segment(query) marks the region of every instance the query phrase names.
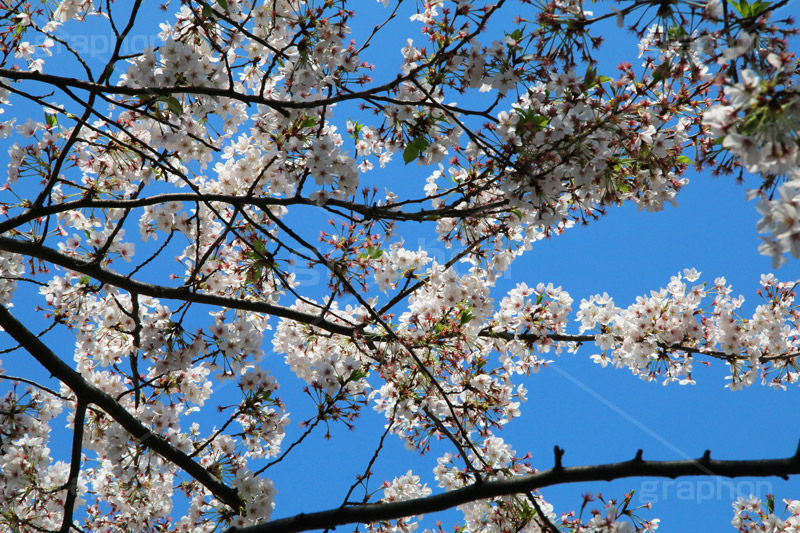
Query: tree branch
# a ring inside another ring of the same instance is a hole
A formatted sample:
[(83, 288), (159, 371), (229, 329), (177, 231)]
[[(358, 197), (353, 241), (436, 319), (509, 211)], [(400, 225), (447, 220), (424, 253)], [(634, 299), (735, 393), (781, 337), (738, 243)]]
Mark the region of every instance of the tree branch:
[(170, 444), (160, 436), (154, 433), (110, 396), (86, 381), (80, 374), (65, 363), (38, 338), (12, 315), (5, 306), (0, 306), (0, 326), (54, 376), (65, 384), (76, 394), (79, 402), (97, 405), (141, 443), (182, 469), (213, 493), (216, 498), (235, 509), (241, 508), (242, 503), (236, 490), (227, 486), (210, 474), (207, 470)]
[[(236, 206), (253, 205), (263, 208), (274, 205), (281, 206), (301, 205), (317, 206), (312, 200), (303, 197), (281, 198), (271, 198), (208, 193), (182, 193), (165, 193), (142, 198), (115, 199), (111, 198), (87, 198), (30, 209), (5, 221), (0, 222), (0, 233), (4, 233), (25, 223), (43, 217), (79, 209), (108, 208), (128, 209), (161, 204), (173, 201), (200, 202), (219, 202)], [(365, 220), (389, 220), (423, 222), (445, 218), (456, 218), (477, 215), (502, 205), (497, 203), (486, 206), (463, 207), (445, 206), (434, 209), (420, 209), (416, 211), (400, 211), (394, 203), (387, 206), (368, 205), (342, 200), (328, 199), (324, 205), (351, 210), (363, 216)]]
[(639, 452), (633, 460), (616, 463), (570, 467), (557, 466), (542, 472), (500, 480), (477, 483), (455, 490), (422, 498), (384, 504), (374, 503), (297, 515), (253, 526), (241, 528), (231, 528), (225, 533), (292, 533), (316, 529), (330, 528), (346, 524), (375, 522), (440, 511), (478, 500), (523, 493), (549, 486), (571, 483), (593, 481), (609, 481), (631, 477), (661, 477), (672, 478), (694, 476), (755, 477), (778, 476), (785, 479), (792, 474), (800, 474), (800, 446), (793, 456), (779, 459), (731, 460), (712, 460), (708, 451), (699, 459), (674, 461), (643, 461)]
[(78, 481), (81, 465), (85, 417), (87, 407), (87, 403), (82, 399), (78, 399), (75, 410), (73, 425), (73, 436), (69, 477), (66, 485), (67, 493), (64, 506), (64, 513), (61, 527), (58, 533), (69, 533), (72, 525), (73, 519), (74, 508), (77, 497), (78, 485)]
[(135, 280), (127, 276), (103, 269), (99, 265), (63, 254), (54, 249), (37, 244), (0, 236), (0, 250), (37, 258), (89, 276), (101, 282), (120, 288), (129, 292), (156, 298), (163, 298), (225, 307), (231, 309), (238, 309), (264, 313), (312, 325), (326, 331), (347, 336), (353, 336), (354, 328), (324, 320), (317, 316), (261, 301), (250, 301), (237, 298), (194, 292), (188, 287), (169, 287), (151, 284)]

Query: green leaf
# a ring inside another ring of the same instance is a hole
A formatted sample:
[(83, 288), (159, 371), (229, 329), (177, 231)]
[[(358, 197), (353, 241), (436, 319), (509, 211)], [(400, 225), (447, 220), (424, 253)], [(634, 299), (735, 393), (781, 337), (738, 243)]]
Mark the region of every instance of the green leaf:
[(216, 0), (219, 5), (226, 11), (228, 10), (228, 4), (227, 0)]
[(316, 125), (317, 121), (315, 117), (306, 117), (302, 122), (300, 125), (300, 128), (310, 128)]
[(759, 16), (765, 12), (771, 5), (771, 3), (759, 0), (751, 4), (746, 0), (742, 0), (741, 2), (729, 1), (729, 2), (743, 18), (754, 18)]
[(750, 135), (754, 133), (761, 128), (764, 123), (766, 118), (763, 113), (756, 111), (758, 112), (751, 113), (746, 116), (742, 128), (742, 134), (746, 135)]
[(246, 281), (247, 284), (252, 284), (260, 280), (263, 276), (263, 269), (260, 264), (256, 264), (247, 270)]
[(417, 159), (427, 148), (429, 144), (427, 140), (423, 137), (419, 137), (410, 142), (406, 147), (403, 153), (403, 159), (406, 165)]
[(361, 368), (360, 367), (358, 368), (353, 370), (350, 375), (348, 379), (348, 381), (358, 381), (367, 376), (369, 374)]
[(667, 34), (669, 38), (673, 40), (677, 40), (685, 37), (688, 35), (686, 31), (682, 26), (678, 25), (674, 24), (668, 28)]
[(585, 75), (583, 83), (586, 89), (587, 90), (592, 88), (598, 85), (611, 81), (610, 77), (602, 75), (598, 75), (596, 70), (597, 69), (590, 65), (587, 68)]
[(361, 253), (357, 256), (361, 259), (379, 259), (383, 254), (383, 250), (379, 247), (368, 246), (365, 253)]
[(671, 70), (671, 66), (668, 61), (667, 63), (660, 65), (653, 70), (652, 75), (653, 80), (657, 82), (664, 80), (667, 74)]
[(756, 17), (762, 14), (771, 6), (770, 2), (759, 1), (751, 5), (751, 15), (749, 16)]
[(597, 73), (595, 68), (591, 65), (589, 65), (586, 70), (583, 83), (586, 88), (588, 89), (592, 87), (596, 84), (595, 81)]
[(79, 283), (83, 285), (85, 285), (89, 284), (90, 280), (90, 278), (88, 275), (84, 275), (79, 279)]
[(353, 125), (353, 132), (351, 135), (356, 141), (359, 139), (360, 133), (363, 127), (363, 125), (358, 122), (359, 121), (354, 120), (350, 117), (348, 117), (348, 121)]
[(53, 114), (45, 113), (45, 117), (48, 128), (54, 128), (57, 123), (57, 119), (55, 115)]
[(515, 215), (521, 220), (523, 219), (523, 215), (521, 211), (518, 209), (512, 209), (511, 212)]
[(261, 240), (255, 240), (252, 244), (254, 251), (258, 253), (259, 255), (263, 255), (266, 249), (266, 244)]
[(202, 9), (202, 13), (203, 17), (207, 18), (211, 18), (213, 14), (213, 10), (212, 9), (209, 5), (205, 4), (204, 4)]
[(676, 159), (676, 160), (678, 164), (683, 164), (694, 165), (694, 163), (689, 157), (682, 155)]
[(166, 100), (168, 109), (174, 114), (178, 116), (182, 114), (182, 106), (180, 102), (175, 97), (171, 96)]
[(417, 159), (419, 155), (419, 151), (417, 147), (413, 144), (409, 143), (404, 150), (403, 155), (403, 160), (406, 165)]
[(256, 396), (258, 396), (262, 403), (268, 402), (271, 400), (271, 396), (272, 392), (270, 391), (266, 391)]
[(532, 112), (522, 113), (521, 121), (520, 121), (522, 125), (527, 127), (534, 131), (538, 131), (543, 129), (549, 122), (549, 118), (545, 117), (546, 116), (537, 115)]

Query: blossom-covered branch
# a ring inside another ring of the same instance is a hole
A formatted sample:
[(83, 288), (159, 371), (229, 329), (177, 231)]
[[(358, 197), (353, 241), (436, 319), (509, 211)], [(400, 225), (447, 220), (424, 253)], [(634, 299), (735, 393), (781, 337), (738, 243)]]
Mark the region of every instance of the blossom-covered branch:
[(758, 477), (777, 476), (783, 478), (800, 473), (800, 448), (793, 456), (777, 459), (733, 460), (721, 460), (711, 459), (709, 450), (698, 459), (674, 461), (646, 461), (642, 459), (642, 450), (638, 451), (635, 458), (629, 461), (608, 464), (565, 467), (561, 465), (562, 450), (556, 447), (557, 465), (551, 469), (513, 478), (472, 484), (465, 487), (439, 494), (396, 502), (344, 507), (319, 512), (305, 513), (254, 526), (230, 528), (226, 533), (289, 533), (335, 527), (348, 524), (377, 522), (395, 520), (410, 516), (441, 511), (479, 500), (512, 495), (560, 484), (594, 481), (609, 481), (632, 477), (659, 477), (674, 478), (691, 476)]
[[(186, 454), (153, 432), (138, 420), (127, 410), (105, 392), (93, 386), (65, 363), (11, 314), (6, 307), (0, 305), (0, 326), (10, 335), (45, 368), (55, 377), (70, 388), (76, 396), (79, 410), (84, 413), (88, 403), (99, 407), (127, 431), (140, 443), (153, 450), (182, 468), (205, 486), (222, 501), (234, 508), (241, 506), (236, 490), (226, 486), (216, 479), (205, 469), (190, 459)], [(74, 493), (76, 482), (71, 477), (69, 482)], [(75, 427), (76, 435), (81, 435), (82, 429)], [(68, 501), (74, 501), (74, 497), (68, 497)], [(75, 420), (80, 423), (82, 416)], [(71, 527), (71, 521), (66, 522)]]

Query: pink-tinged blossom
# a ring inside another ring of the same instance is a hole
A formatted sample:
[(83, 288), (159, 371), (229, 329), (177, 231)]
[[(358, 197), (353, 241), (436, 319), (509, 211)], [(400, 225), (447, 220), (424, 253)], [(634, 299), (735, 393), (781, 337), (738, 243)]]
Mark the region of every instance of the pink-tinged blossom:
[[(606, 367), (622, 367), (641, 379), (693, 385), (693, 366), (711, 361), (727, 367), (729, 388), (736, 390), (758, 383), (781, 389), (800, 381), (790, 359), (800, 350), (795, 283), (765, 274), (754, 310), (747, 314), (725, 279), (703, 282), (695, 268), (682, 270), (661, 287), (624, 304), (605, 292), (575, 302), (561, 286), (520, 280), (497, 295), (518, 257), (579, 224), (589, 224), (621, 203), (654, 212), (676, 203), (692, 162), (722, 173), (743, 171), (762, 175), (756, 192), (761, 247), (776, 267), (800, 256), (800, 115), (794, 58), (771, 30), (740, 31), (742, 19), (721, 20), (722, 2), (709, 0), (680, 13), (691, 18), (691, 35), (661, 26), (638, 27), (640, 65), (621, 64), (617, 74), (573, 67), (593, 63), (589, 46), (553, 45), (566, 27), (594, 32), (590, 12), (577, 0), (554, 0), (534, 21), (526, 11), (493, 41), (480, 31), (496, 6), (464, 0), (395, 3), (421, 34), (383, 51), (386, 24), (368, 41), (348, 26), (361, 19), (336, 4), (278, 0), (247, 9), (238, 1), (176, 6), (145, 46), (119, 50), (122, 58), (95, 79), (93, 116), (81, 121), (58, 101), (64, 94), (29, 91), (26, 78), (45, 71), (56, 44), (64, 55), (70, 36), (55, 33), (65, 21), (77, 28), (84, 18), (112, 17), (89, 0), (62, 0), (40, 15), (21, 3), (13, 21), (22, 32), (8, 32), (4, 67), (24, 74), (0, 94), (4, 112), (24, 94), (44, 94), (45, 124), (28, 117), (0, 122), (0, 137), (9, 139), (6, 199), (0, 206), (14, 249), (37, 249), (30, 257), (0, 251), (0, 304), (29, 305), (23, 283), (38, 283), (37, 309), (44, 321), (71, 334), (64, 356), (83, 380), (109, 395), (138, 422), (237, 492), (243, 506), (235, 509), (94, 406), (87, 411), (77, 505), (85, 529), (209, 531), (264, 522), (274, 513), (276, 489), (262, 466), (295, 450), (288, 400), (270, 369), (275, 353), (293, 372), (312, 405), (301, 431), (356, 426), (366, 406), (383, 416), (387, 432), (418, 453), (452, 445), (437, 458), (433, 477), (443, 490), (530, 474), (544, 459), (518, 455), (502, 430), (522, 415), (528, 381), (566, 350)], [(0, 527), (60, 530), (69, 468), (50, 441), (51, 423), (63, 407), (74, 424), (76, 394), (63, 384), (58, 395), (12, 387), (0, 397)], [(607, 500), (583, 517), (556, 513), (539, 493), (471, 501), (460, 506), (464, 530), (492, 533), (547, 530), (544, 518), (565, 530), (603, 532), (654, 531), (660, 522), (627, 520), (626, 501)], [(746, 531), (798, 530), (800, 502), (788, 500), (782, 517), (753, 497), (734, 503), (734, 526)], [(433, 491), (410, 471), (383, 485), (383, 502), (425, 498)], [(416, 517), (367, 525), (370, 531), (406, 533), (420, 527)], [(639, 4), (612, 11), (618, 25), (637, 24)], [(397, 170), (409, 162), (432, 167), (423, 181)], [(429, 233), (425, 243), (403, 241), (409, 222)]]

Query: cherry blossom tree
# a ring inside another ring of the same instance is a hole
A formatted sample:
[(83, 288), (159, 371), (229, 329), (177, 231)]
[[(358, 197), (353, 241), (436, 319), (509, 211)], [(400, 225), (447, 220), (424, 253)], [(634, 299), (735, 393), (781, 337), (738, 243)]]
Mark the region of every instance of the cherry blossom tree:
[[(800, 94), (797, 61), (787, 42), (798, 30), (782, 10), (789, 0), (637, 0), (604, 6), (597, 16), (578, 0), (378, 0), (181, 0), (157, 7), (140, 1), (3, 0), (0, 55), (0, 100), (9, 117), (0, 126), (8, 151), (8, 176), (0, 200), (0, 323), (11, 346), (0, 374), (0, 527), (4, 531), (298, 531), (346, 526), (372, 532), (410, 531), (419, 526), (419, 515), (458, 507), (463, 515), (457, 531), (652, 531), (659, 521), (637, 518), (629, 496), (597, 502), (598, 512), (553, 508), (538, 491), (554, 484), (644, 476), (785, 476), (800, 473), (800, 452), (784, 459), (649, 461), (640, 452), (628, 462), (564, 467), (561, 450), (535, 463), (504, 439), (503, 428), (519, 415), (527, 381), (557, 354), (576, 353), (650, 381), (690, 385), (695, 362), (726, 366), (732, 391), (760, 383), (781, 388), (798, 381), (800, 307), (795, 300), (796, 281), (762, 275), (761, 302), (750, 316), (724, 279), (705, 280), (691, 267), (626, 308), (604, 293), (576, 303), (563, 289), (531, 280), (500, 294), (497, 278), (538, 241), (591, 222), (624, 202), (654, 212), (675, 201), (691, 166), (738, 180), (758, 180), (748, 197), (759, 200), (761, 249), (777, 267), (800, 256)], [(338, 508), (275, 519), (271, 468), (280, 462), (303, 461), (303, 441), (312, 433), (359, 425), (363, 408), (378, 410), (386, 423), (374, 429), (381, 442)], [(743, 531), (800, 531), (800, 501), (736, 501), (733, 527)], [(432, 488), (405, 467), (391, 481), (371, 478), (385, 439), (402, 439), (411, 454), (446, 448), (431, 464), (438, 487)], [(608, 18), (640, 40), (614, 72), (599, 71), (595, 54), (603, 41), (597, 25)], [(386, 42), (396, 20), (411, 19), (407, 42), (377, 66), (364, 58)], [(452, 252), (446, 261), (404, 243), (409, 227), (422, 228)], [(273, 367), (281, 357), (306, 387), (296, 391), (280, 390)], [(315, 412), (295, 435), (288, 430), (296, 399), (311, 399)], [(70, 449), (50, 448), (58, 417), (71, 427)], [(80, 35), (102, 36), (105, 44), (99, 68)], [(378, 13), (377, 25), (359, 23), (358, 10)], [(133, 35), (153, 36), (147, 46), (137, 46)]]

